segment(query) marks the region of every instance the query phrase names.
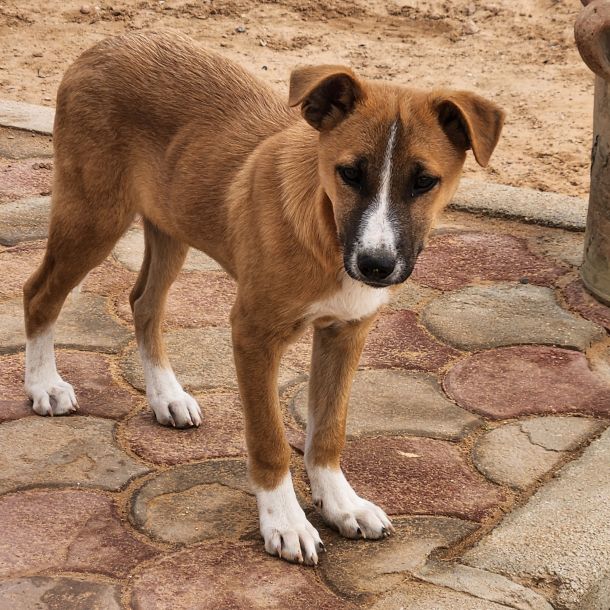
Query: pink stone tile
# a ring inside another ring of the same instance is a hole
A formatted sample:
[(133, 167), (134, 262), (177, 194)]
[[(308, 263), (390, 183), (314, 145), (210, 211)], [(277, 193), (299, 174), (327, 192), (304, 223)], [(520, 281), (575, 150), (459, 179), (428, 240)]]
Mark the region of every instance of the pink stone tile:
[(610, 308), (599, 301), (586, 290), (580, 279), (572, 282), (563, 289), (562, 293), (569, 307), (587, 319), (604, 327), (610, 332)]
[(544, 285), (552, 285), (555, 280), (567, 271), (567, 267), (560, 267), (550, 260), (537, 255), (529, 251), (524, 240), (509, 235), (477, 232), (463, 232), (459, 233), (445, 233), (434, 236), (420, 256), (412, 276), (413, 280), (423, 285), (442, 290), (454, 290), (475, 283), (493, 281), (516, 281), (526, 277), (531, 284)]
[[(33, 158), (35, 159), (12, 160), (0, 159), (0, 202), (23, 198), (34, 195), (49, 194), (51, 190), (52, 176), (52, 162), (47, 158)], [(37, 169), (33, 167), (39, 164), (43, 165)]]
[(462, 353), (436, 340), (425, 328), (418, 324), (417, 313), (407, 310), (402, 310), (397, 312), (383, 314), (369, 334), (361, 360), (361, 366), (376, 368), (387, 368), (396, 367), (413, 370), (438, 371)]
[(163, 558), (148, 567), (134, 579), (130, 606), (135, 610), (147, 610), (153, 608), (179, 610), (230, 610), (282, 609), (299, 610), (345, 610), (355, 608), (352, 604), (337, 597), (318, 580), (314, 570), (297, 567), (266, 555), (261, 541), (254, 544), (209, 544), (187, 549)]
[(154, 557), (158, 553), (153, 547), (140, 541), (122, 525), (113, 501), (99, 493), (79, 490), (29, 490), (0, 497), (0, 521), (2, 525), (2, 535), (0, 539), (0, 576), (5, 577), (25, 572), (34, 573), (50, 570), (99, 573), (118, 578), (124, 577), (139, 563)]
[[(141, 398), (114, 381), (111, 371), (110, 358), (97, 353), (57, 351), (58, 370), (64, 379), (73, 385), (79, 404), (79, 414), (118, 419), (124, 416), (142, 402)], [(23, 388), (24, 362), (24, 353), (0, 357), (0, 399), (9, 403), (0, 406), (0, 421), (28, 416), (33, 414)]]
[[(236, 284), (225, 272), (190, 272), (181, 274), (172, 286), (169, 292), (165, 316), (165, 327), (176, 327), (189, 328), (209, 326), (230, 326), (230, 311), (236, 296)], [(130, 287), (117, 303), (117, 310), (120, 317), (131, 324), (132, 318), (128, 298)]]
[(491, 514), (506, 498), (502, 489), (488, 482), (469, 466), (455, 444), (449, 442), (412, 437), (378, 437), (361, 439), (348, 442), (343, 458), (343, 464), (346, 476), (358, 494), (378, 504), (390, 514), (421, 514), (453, 516), (478, 521)]
[(196, 396), (202, 410), (203, 422), (199, 428), (184, 429), (180, 430), (162, 426), (157, 423), (153, 413), (148, 409), (126, 422), (122, 434), (129, 447), (138, 455), (145, 459), (158, 464), (177, 464), (209, 458), (245, 455), (246, 451), (243, 427), (243, 417), (238, 395), (229, 392), (217, 394), (201, 395)]
[(494, 419), (510, 418), (533, 414), (574, 413), (602, 416), (610, 415), (610, 386), (589, 370), (585, 356), (579, 352), (551, 347), (533, 346), (516, 346), (489, 350), (475, 354), (457, 364), (449, 371), (444, 380), (444, 387), (447, 393), (461, 406)]

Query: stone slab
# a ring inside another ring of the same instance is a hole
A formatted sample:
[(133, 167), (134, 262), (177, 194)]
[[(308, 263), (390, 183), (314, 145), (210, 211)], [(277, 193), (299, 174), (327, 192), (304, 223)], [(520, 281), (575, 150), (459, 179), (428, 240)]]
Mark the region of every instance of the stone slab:
[(0, 100), (0, 125), (17, 129), (26, 130), (44, 134), (52, 134), (55, 112), (54, 108), (45, 106), (35, 105), (23, 102), (7, 100)]
[(431, 554), (450, 547), (477, 529), (475, 524), (454, 518), (421, 516), (394, 520), (395, 534), (380, 543), (357, 544), (336, 534), (324, 535), (324, 542), (328, 551), (328, 561), (322, 561), (319, 568), (324, 579), (342, 596), (352, 598), (361, 603), (373, 596), (390, 590), (401, 584), (407, 576), (423, 568)]
[(501, 485), (506, 485), (523, 490), (534, 484), (539, 478), (543, 476), (562, 460), (563, 456), (561, 452), (552, 451), (531, 442), (519, 424), (512, 424), (497, 428), (487, 433), (478, 440), (473, 449), (473, 461), (479, 471), (489, 479)]
[(440, 291), (419, 284), (411, 279), (402, 284), (393, 296), (389, 304), (389, 308), (396, 310), (400, 310), (404, 309), (414, 311), (418, 311), (426, 304), (434, 298), (440, 295)]
[(45, 157), (49, 158), (53, 156), (52, 136), (12, 129), (0, 126), (0, 157), (11, 159), (15, 159), (36, 158)]
[(301, 610), (339, 610), (356, 609), (352, 604), (339, 598), (320, 583), (313, 570), (296, 567), (278, 559), (272, 559), (263, 551), (262, 542), (252, 543), (223, 543), (193, 547), (165, 557), (148, 566), (134, 578), (130, 607), (136, 610), (147, 610), (151, 608), (170, 608), (174, 610), (217, 610), (222, 607), (233, 610), (282, 609)]
[(566, 286), (562, 291), (563, 297), (570, 308), (578, 313), (585, 318), (603, 327), (610, 332), (610, 308), (599, 301), (586, 290), (580, 279), (578, 279)]
[(0, 472), (0, 493), (37, 485), (74, 485), (112, 490), (119, 490), (133, 478), (146, 473), (148, 469), (116, 446), (114, 439), (114, 425), (112, 421), (89, 417), (42, 418), (38, 415), (13, 421), (0, 425), (0, 463), (4, 464)]
[(529, 238), (527, 242), (530, 249), (554, 260), (561, 264), (563, 263), (574, 267), (578, 267), (583, 263), (584, 241), (584, 233), (564, 230), (555, 229), (550, 231), (546, 230), (537, 235)]
[(551, 603), (567, 610), (606, 610), (610, 605), (610, 484), (610, 429), (588, 447), (580, 458), (564, 467), (555, 478), (542, 488), (523, 506), (518, 508), (505, 518), (503, 522), (463, 557), (466, 564), (483, 569), (501, 573), (513, 578), (535, 580), (552, 585), (555, 592)]
[[(136, 396), (114, 380), (111, 369), (111, 362), (108, 357), (92, 352), (73, 352), (58, 350), (56, 356), (58, 371), (64, 380), (73, 385), (78, 401), (80, 414), (107, 418), (120, 419), (141, 404), (141, 398)], [(0, 358), (0, 398), (15, 402), (12, 408), (0, 409), (0, 421), (16, 419), (34, 414), (24, 391), (24, 352)]]
[(407, 582), (399, 588), (383, 597), (369, 608), (372, 610), (512, 610), (509, 606), (475, 598), (467, 594), (454, 591), (438, 586), (423, 583)]
[[(187, 391), (200, 391), (206, 389), (221, 388), (237, 390), (237, 381), (232, 348), (231, 333), (229, 329), (217, 327), (210, 328), (173, 330), (164, 334), (170, 361), (178, 379)], [(121, 360), (121, 368), (125, 379), (137, 389), (144, 390), (144, 380), (139, 357), (135, 347), (128, 350)], [(283, 364), (280, 368), (279, 386), (282, 387), (299, 379), (302, 374)]]
[(4, 203), (30, 197), (51, 195), (52, 177), (52, 162), (47, 158), (13, 160), (0, 158), (0, 203)]
[(479, 180), (463, 178), (460, 186), (450, 205), (453, 209), (507, 218), (513, 218), (527, 222), (573, 230), (584, 231), (586, 224), (586, 219), (588, 203), (585, 198), (567, 196), (559, 194), (484, 182)]
[(418, 321), (417, 314), (412, 311), (403, 310), (397, 312), (383, 314), (369, 334), (361, 359), (361, 366), (376, 368), (397, 368), (428, 371), (437, 371), (445, 367), (460, 355), (460, 352), (440, 342), (430, 334)]
[(99, 493), (82, 490), (29, 490), (0, 497), (0, 521), (3, 525), (3, 534), (0, 538), (0, 577), (10, 577), (17, 574), (29, 573), (33, 574), (48, 570), (97, 573), (117, 578), (126, 577), (136, 565), (153, 557), (159, 553), (155, 548), (135, 537), (122, 523), (118, 512), (112, 500)]
[(79, 578), (32, 576), (0, 582), (0, 608), (8, 610), (43, 610), (120, 610), (120, 591), (118, 586)]
[(170, 543), (189, 544), (206, 540), (237, 540), (245, 536), (257, 537), (258, 523), (256, 501), (250, 492), (245, 461), (230, 460), (214, 461), (182, 466), (164, 472), (147, 481), (132, 497), (131, 519), (137, 527), (152, 538)]
[(50, 206), (50, 197), (45, 196), (27, 198), (0, 205), (0, 244), (10, 246), (22, 242), (42, 239), (47, 237)]
[[(209, 326), (230, 326), (230, 312), (236, 296), (236, 284), (227, 274), (219, 272), (191, 272), (187, 274), (181, 274), (171, 287), (168, 294), (164, 318), (164, 327), (195, 328)], [(120, 300), (117, 310), (119, 316), (128, 323), (132, 324), (132, 314), (129, 302), (129, 294), (131, 287), (130, 285)]]
[[(141, 265), (144, 255), (144, 234), (142, 229), (138, 228), (132, 228), (127, 232), (116, 245), (113, 251), (114, 258), (129, 270), (136, 272), (140, 270)], [(190, 249), (183, 267), (183, 271), (217, 271), (221, 270), (220, 265), (202, 252), (194, 249)]]
[(564, 265), (560, 266), (528, 250), (525, 240), (510, 235), (469, 231), (470, 232), (452, 232), (433, 236), (419, 257), (412, 276), (415, 281), (426, 286), (440, 290), (453, 290), (474, 284), (493, 281), (526, 281), (538, 285), (552, 285), (556, 279), (567, 272), (568, 268)]
[[(452, 440), (459, 440), (482, 424), (480, 420), (446, 399), (434, 375), (394, 370), (357, 371), (352, 388), (348, 410), (347, 433), (350, 438), (364, 435), (387, 434), (398, 435), (405, 434)], [(303, 427), (307, 423), (308, 387), (304, 386), (297, 393), (292, 404), (292, 410), (297, 420)]]
[(486, 480), (472, 469), (454, 444), (444, 441), (419, 438), (377, 437), (349, 441), (343, 455), (343, 463), (346, 476), (358, 494), (379, 505), (390, 514), (406, 515), (411, 514), (443, 515), (478, 521), (494, 513), (506, 498), (504, 491)]
[[(107, 301), (103, 297), (88, 293), (82, 293), (75, 299), (68, 297), (59, 316), (55, 329), (55, 345), (59, 348), (91, 350), (112, 353), (120, 351), (133, 335), (125, 328), (116, 322), (107, 311)], [(10, 353), (25, 349), (25, 335), (23, 315), (23, 303), (20, 297), (3, 302), (0, 314), (0, 353)]]
[(244, 427), (242, 410), (237, 393), (216, 393), (195, 395), (202, 410), (203, 422), (199, 428), (179, 429), (162, 426), (156, 421), (152, 410), (148, 409), (132, 418), (121, 427), (121, 437), (133, 452), (144, 459), (157, 464), (170, 465), (211, 458), (241, 456), (246, 454)]
[(507, 606), (519, 610), (554, 610), (547, 600), (539, 594), (501, 575), (458, 564), (432, 560), (414, 573), (416, 577), (426, 582), (466, 593), (478, 599)]
[(583, 350), (606, 335), (604, 330), (595, 324), (568, 313), (558, 305), (551, 289), (538, 286), (500, 283), (488, 286), (474, 286), (446, 294), (432, 301), (423, 311), (422, 318), (425, 325), (436, 337), (458, 348), (468, 350), (478, 350), (506, 345), (525, 344), (539, 344), (565, 346)]
[(460, 406), (494, 419), (518, 417), (525, 415), (571, 413), (607, 417), (610, 413), (610, 383), (590, 370), (585, 356), (575, 351), (541, 346), (515, 346), (477, 353), (456, 364), (445, 377), (443, 383), (445, 390)]
[(558, 417), (550, 416), (523, 420), (520, 424), (521, 429), (528, 437), (531, 443), (553, 451), (570, 451), (576, 449), (585, 442), (593, 435), (601, 431), (605, 426), (604, 422), (581, 417)]

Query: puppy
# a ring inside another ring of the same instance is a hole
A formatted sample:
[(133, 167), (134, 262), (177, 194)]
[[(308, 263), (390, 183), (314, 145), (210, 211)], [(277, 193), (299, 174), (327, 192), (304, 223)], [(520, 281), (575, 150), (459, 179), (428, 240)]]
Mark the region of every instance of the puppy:
[(392, 532), (392, 524), (382, 509), (357, 495), (340, 469), (349, 391), (365, 339), (379, 308), (411, 273), (433, 221), (454, 194), (468, 148), (484, 167), (498, 142), (504, 113), (493, 103), (467, 91), (424, 91), (364, 80), (342, 65), (303, 67), (291, 73), (288, 102), (236, 64), (177, 34), (138, 33), (105, 40), (83, 54), (67, 71), (58, 91), (54, 130), (55, 168), (49, 236), (44, 262), (23, 287), (27, 339), (25, 387), (39, 415), (64, 415), (78, 408), (74, 391), (56, 372), (52, 329), (67, 294), (101, 263), (138, 214), (144, 219), (145, 257), (130, 299), (149, 403), (161, 425), (183, 428), (203, 423), (199, 406), (177, 381), (162, 345), (161, 322), (167, 293), (192, 246), (214, 258), (239, 284), (231, 316), (233, 350), (245, 419), (250, 479), (255, 491), (266, 552), (290, 561), (316, 565), (323, 543), (297, 501), (289, 471), (290, 449), (284, 434), (277, 389), (278, 368), (283, 351), (311, 324), (314, 330), (305, 461), (315, 506), (327, 523), (349, 538), (379, 539)]

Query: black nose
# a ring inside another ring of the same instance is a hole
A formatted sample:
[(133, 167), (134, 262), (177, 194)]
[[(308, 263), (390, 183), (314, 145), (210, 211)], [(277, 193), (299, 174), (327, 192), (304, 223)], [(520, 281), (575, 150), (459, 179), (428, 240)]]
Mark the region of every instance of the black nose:
[(390, 276), (394, 270), (396, 265), (396, 259), (392, 254), (385, 252), (375, 252), (359, 254), (357, 258), (357, 263), (360, 273), (368, 280), (375, 282), (384, 280)]

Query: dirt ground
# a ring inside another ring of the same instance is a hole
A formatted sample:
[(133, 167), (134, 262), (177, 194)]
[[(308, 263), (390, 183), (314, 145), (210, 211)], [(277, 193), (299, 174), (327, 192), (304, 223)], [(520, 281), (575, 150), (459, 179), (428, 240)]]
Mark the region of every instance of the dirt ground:
[(582, 4), (577, 0), (463, 0), (446, 1), (400, 0), (385, 2), (374, 0), (266, 0), (259, 2), (244, 0), (117, 0), (84, 4), (82, 0), (0, 0), (0, 97), (52, 106), (62, 73), (81, 51), (104, 37), (130, 30), (174, 28), (249, 66), (251, 70), (286, 93), (290, 68), (305, 63), (345, 63), (371, 79), (387, 79), (420, 87), (443, 86), (472, 89), (497, 100), (508, 111), (508, 121), (500, 147), (487, 170), (479, 170), (469, 159), (467, 174), (501, 183), (585, 196), (588, 188), (588, 164), (591, 136), (593, 78), (580, 59), (573, 40), (572, 26)]

